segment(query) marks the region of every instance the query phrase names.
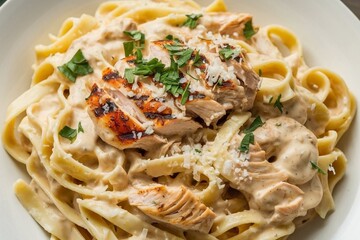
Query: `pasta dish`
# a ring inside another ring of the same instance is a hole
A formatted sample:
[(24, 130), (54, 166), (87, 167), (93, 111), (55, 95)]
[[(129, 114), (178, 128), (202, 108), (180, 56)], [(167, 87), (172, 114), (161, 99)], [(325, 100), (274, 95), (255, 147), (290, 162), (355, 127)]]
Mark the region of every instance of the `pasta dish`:
[(323, 218), (336, 207), (331, 192), (345, 173), (347, 160), (344, 154), (336, 145), (353, 120), (356, 109), (355, 99), (340, 76), (328, 69), (308, 66), (304, 59), (301, 44), (297, 36), (285, 27), (277, 25), (257, 26), (252, 14), (227, 12), (224, 0), (216, 0), (205, 8), (190, 0), (131, 0), (104, 2), (98, 7), (94, 16), (84, 14), (79, 17), (71, 17), (64, 21), (57, 35), (50, 35), (51, 44), (35, 46), (36, 60), (30, 88), (9, 105), (3, 135), (4, 147), (15, 160), (24, 164), (32, 181), (17, 180), (14, 185), (15, 194), (24, 207), (49, 235), (52, 240), (177, 239), (260, 239), (285, 239), (299, 227), (317, 215)]

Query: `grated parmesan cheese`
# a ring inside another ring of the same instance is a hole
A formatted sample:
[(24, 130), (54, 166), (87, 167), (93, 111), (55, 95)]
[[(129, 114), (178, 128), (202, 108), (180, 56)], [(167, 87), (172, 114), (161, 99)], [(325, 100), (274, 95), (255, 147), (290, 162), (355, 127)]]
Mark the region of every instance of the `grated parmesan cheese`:
[(233, 79), (236, 79), (236, 77), (233, 66), (232, 68), (225, 69), (224, 65), (221, 61), (219, 57), (217, 57), (213, 59), (213, 61), (208, 65), (207, 66), (207, 70), (206, 78), (209, 85), (210, 86), (212, 86), (216, 84), (219, 80), (226, 81)]
[(328, 171), (334, 173), (332, 174), (336, 175), (336, 173), (335, 169), (332, 164), (329, 164)]

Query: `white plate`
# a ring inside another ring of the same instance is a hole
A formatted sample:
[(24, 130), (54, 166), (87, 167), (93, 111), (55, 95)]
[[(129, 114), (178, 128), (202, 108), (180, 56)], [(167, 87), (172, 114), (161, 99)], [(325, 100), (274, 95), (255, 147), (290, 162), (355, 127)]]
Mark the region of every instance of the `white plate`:
[[(356, 96), (360, 99), (360, 21), (338, 0), (290, 0), (286, 1), (282, 0), (227, 0), (230, 11), (239, 11), (252, 13), (254, 17), (254, 23), (258, 25), (274, 24), (281, 24), (293, 30), (299, 37), (304, 47), (305, 57), (309, 66), (318, 65), (327, 67), (341, 75), (346, 81), (349, 87)], [(48, 32), (56, 33), (65, 18), (71, 16), (78, 16), (82, 13), (93, 14), (100, 0), (30, 0), (8, 0), (0, 9), (0, 121), (4, 122), (6, 109), (9, 103), (29, 87), (32, 72), (31, 66), (34, 61), (34, 46), (39, 43), (45, 43)], [(341, 142), (341, 148), (346, 154), (349, 160), (349, 166), (346, 176), (336, 188), (335, 193), (336, 211), (325, 220), (316, 219), (309, 224), (297, 231), (292, 239), (302, 240), (307, 239), (327, 240), (332, 239), (353, 239), (360, 235), (360, 173), (360, 162), (357, 158), (360, 154), (360, 143), (359, 118), (356, 118), (350, 129)], [(17, 240), (35, 239), (40, 240), (49, 238), (41, 228), (29, 215), (15, 197), (12, 190), (13, 182), (20, 177), (27, 179), (24, 167), (14, 162), (1, 147), (0, 150), (0, 233), (1, 239)], [(199, 3), (210, 2), (203, 0)]]

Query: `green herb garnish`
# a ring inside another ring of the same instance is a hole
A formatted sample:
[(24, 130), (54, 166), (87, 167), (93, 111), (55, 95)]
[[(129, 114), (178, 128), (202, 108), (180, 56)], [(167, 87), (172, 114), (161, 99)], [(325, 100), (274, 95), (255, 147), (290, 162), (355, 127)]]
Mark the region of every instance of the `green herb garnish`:
[(197, 51), (194, 58), (193, 63), (193, 65), (197, 67), (201, 65), (202, 63), (200, 53), (201, 52)]
[(187, 49), (183, 52), (182, 53), (178, 59), (177, 62), (179, 66), (180, 67), (184, 66), (190, 59), (192, 55), (193, 50), (189, 48)]
[(249, 151), (250, 145), (250, 144), (254, 144), (254, 136), (253, 131), (254, 131), (259, 127), (260, 127), (264, 124), (261, 119), (260, 116), (259, 116), (254, 119), (254, 120), (250, 125), (249, 127), (244, 130), (245, 135), (241, 142), (239, 149), (241, 153), (242, 152), (246, 153)]
[(249, 21), (245, 23), (245, 27), (243, 31), (243, 33), (246, 39), (250, 39), (255, 33), (256, 35), (256, 32), (253, 27), (252, 22), (252, 20), (249, 20)]
[(83, 134), (84, 132), (84, 130), (80, 121), (78, 124), (78, 133), (82, 132)]
[(238, 56), (240, 52), (238, 49), (233, 49), (228, 45), (224, 48), (222, 48), (219, 52), (220, 58), (225, 61), (226, 60), (231, 59), (229, 58), (234, 58)]
[(72, 82), (75, 82), (77, 77), (79, 76), (83, 76), (89, 74), (93, 72), (93, 70), (83, 55), (83, 54), (80, 48), (70, 61), (62, 65), (63, 66), (58, 66), (58, 70), (66, 77)]
[(320, 173), (324, 175), (326, 175), (325, 171), (320, 168), (315, 162), (311, 161), (310, 161), (312, 169), (314, 169), (318, 171), (318, 173)]
[(70, 140), (72, 144), (76, 139), (77, 138), (77, 134), (81, 132), (83, 133), (85, 132), (82, 126), (81, 122), (78, 123), (78, 127), (77, 129), (73, 129), (67, 126), (65, 126), (59, 131), (59, 135), (65, 138)]
[(259, 69), (258, 72), (259, 77), (262, 77), (262, 69)]
[(136, 75), (149, 76), (153, 75), (158, 72), (160, 72), (164, 69), (165, 65), (158, 59), (156, 58), (154, 58), (149, 61), (143, 61), (137, 65), (133, 71), (133, 74)]
[(250, 144), (254, 144), (254, 134), (251, 132), (248, 133), (247, 132), (242, 140), (239, 148), (240, 152), (244, 152), (245, 153), (249, 152), (249, 150)]
[(184, 106), (187, 101), (189, 97), (190, 93), (189, 89), (190, 83), (191, 82), (188, 82), (182, 94), (181, 102), (182, 106), (183, 104)]
[(273, 100), (273, 96), (271, 96), (269, 100), (269, 104), (271, 104)]
[(257, 116), (247, 129), (244, 130), (244, 133), (247, 133), (255, 131), (258, 127), (260, 127), (264, 124), (261, 119), (260, 116)]
[(73, 129), (67, 126), (64, 126), (66, 127), (62, 127), (64, 128), (60, 130), (59, 135), (65, 138), (70, 140), (72, 144), (75, 140), (76, 140), (78, 131), (76, 130), (78, 129)]
[(282, 110), (283, 106), (280, 100), (281, 98), (281, 93), (276, 100), (273, 106), (275, 107), (273, 108), (278, 108), (281, 113), (283, 113), (283, 108)]
[(200, 14), (189, 14), (191, 15), (186, 15), (187, 19), (182, 25), (183, 26), (187, 26), (191, 29), (194, 29), (198, 24), (198, 20), (204, 15)]
[(125, 70), (124, 76), (125, 78), (128, 82), (129, 83), (131, 84), (134, 83), (135, 79), (134, 70), (135, 69), (127, 68)]
[(142, 32), (134, 30), (135, 31), (124, 31), (123, 33), (130, 37), (131, 38), (135, 41), (139, 42), (141, 47), (143, 47), (143, 46), (145, 42), (145, 36)]
[(139, 52), (141, 55), (141, 59), (142, 57), (141, 49), (143, 49), (145, 44), (145, 36), (142, 32), (138, 31), (124, 31), (123, 33), (133, 39), (135, 41), (125, 42), (123, 44), (126, 58), (127, 57), (133, 55), (134, 55), (134, 50), (136, 50), (135, 54), (136, 54), (137, 57), (139, 57)]
[(165, 44), (164, 46), (169, 52), (171, 56), (177, 56), (177, 63), (179, 67), (181, 67), (185, 65), (190, 59), (192, 55), (193, 51), (191, 48), (185, 48), (184, 46), (177, 44), (169, 45), (171, 44)]
[(126, 58), (127, 57), (133, 54), (133, 51), (135, 47), (135, 42), (131, 41), (133, 42), (125, 42), (123, 43), (125, 54)]

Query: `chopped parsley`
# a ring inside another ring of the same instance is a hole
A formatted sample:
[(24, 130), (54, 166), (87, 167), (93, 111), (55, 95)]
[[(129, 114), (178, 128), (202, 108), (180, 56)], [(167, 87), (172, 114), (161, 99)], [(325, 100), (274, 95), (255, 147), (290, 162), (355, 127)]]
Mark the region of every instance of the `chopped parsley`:
[(186, 26), (190, 28), (191, 29), (195, 29), (198, 24), (198, 20), (204, 15), (200, 14), (188, 14), (190, 15), (186, 15), (187, 19), (182, 25), (182, 26)]
[(256, 31), (254, 29), (252, 24), (252, 20), (249, 20), (249, 21), (245, 23), (245, 26), (243, 30), (243, 33), (246, 39), (250, 39), (255, 33), (256, 35)]
[(253, 131), (254, 131), (259, 127), (260, 127), (264, 124), (259, 116), (254, 119), (254, 120), (247, 129), (244, 130), (245, 135), (241, 142), (240, 146), (239, 148), (240, 152), (247, 153), (249, 152), (250, 144), (254, 144), (254, 136)]
[(240, 152), (244, 152), (245, 153), (249, 152), (250, 144), (254, 144), (254, 134), (252, 132), (248, 132), (250, 133), (245, 134), (244, 138), (242, 140), (239, 148)]
[(196, 154), (197, 153), (201, 153), (202, 151), (198, 149), (195, 149)]
[(183, 104), (184, 106), (187, 101), (189, 97), (190, 93), (189, 89), (190, 83), (191, 82), (188, 82), (182, 94), (181, 102), (182, 106)]
[(125, 71), (124, 76), (127, 81), (132, 84), (135, 80), (135, 75), (142, 76), (154, 76), (154, 80), (160, 82), (165, 86), (165, 90), (173, 95), (177, 97), (177, 96), (182, 95), (181, 102), (183, 104), (185, 104), (190, 94), (188, 88), (189, 90), (189, 83), (184, 89), (181, 87), (180, 80), (181, 79), (179, 70), (179, 66), (177, 62), (171, 56), (171, 65), (165, 69), (165, 65), (161, 61), (156, 58), (154, 58), (148, 61), (144, 60), (138, 61), (135, 68), (126, 68)]
[(258, 127), (260, 127), (264, 124), (261, 119), (260, 116), (257, 116), (247, 129), (244, 130), (244, 133), (247, 133), (255, 131)]
[(235, 49), (231, 48), (228, 44), (225, 48), (222, 48), (219, 52), (220, 57), (223, 61), (228, 60), (231, 58), (235, 58), (235, 57), (239, 56), (240, 52), (239, 49)]
[(84, 130), (81, 124), (81, 122), (79, 122), (78, 127), (78, 129), (73, 129), (67, 126), (65, 126), (59, 131), (59, 135), (71, 141), (72, 144), (76, 139), (79, 132), (83, 132), (84, 134)]
[(83, 76), (89, 74), (93, 72), (93, 70), (83, 55), (83, 54), (80, 48), (70, 61), (62, 65), (63, 66), (58, 66), (58, 70), (66, 77), (72, 82), (75, 82), (77, 77), (79, 76)]
[(320, 173), (324, 175), (326, 175), (325, 171), (320, 168), (315, 162), (311, 161), (310, 161), (312, 169), (314, 169), (318, 171), (318, 173)]
[(128, 36), (135, 41), (124, 42), (123, 44), (126, 58), (127, 57), (133, 55), (134, 55), (134, 50), (136, 50), (135, 54), (138, 56), (140, 51), (141, 54), (141, 49), (143, 49), (145, 44), (145, 35), (139, 31), (124, 31), (123, 33)]
[(276, 100), (273, 106), (275, 107), (273, 108), (277, 108), (282, 114), (283, 112), (283, 106), (280, 100), (281, 98), (281, 93)]
[(78, 130), (79, 134), (80, 132), (84, 133), (84, 130), (80, 121), (78, 124)]
[(201, 65), (202, 63), (200, 53), (201, 52), (197, 51), (194, 58), (193, 63), (193, 65), (197, 67)]
[(158, 72), (160, 72), (164, 69), (165, 65), (158, 59), (156, 58), (154, 58), (149, 61), (143, 61), (137, 65), (133, 71), (133, 74), (136, 75), (149, 76), (153, 75)]
[(134, 70), (135, 69), (127, 68), (125, 70), (124, 76), (125, 78), (128, 82), (129, 83), (131, 84), (134, 83), (135, 79)]
[(168, 40), (172, 40), (178, 43), (181, 41), (179, 39), (174, 37), (174, 36), (170, 34), (166, 36), (165, 39)]
[(164, 46), (168, 51), (171, 56), (177, 56), (177, 63), (179, 67), (183, 67), (190, 59), (192, 55), (193, 51), (193, 49), (184, 47), (184, 46), (178, 44), (174, 44), (170, 45), (171, 44), (165, 44)]
[(189, 48), (187, 49), (181, 53), (180, 57), (178, 58), (177, 62), (179, 66), (180, 67), (184, 66), (190, 59), (192, 55), (193, 51), (193, 50)]
[(132, 42), (125, 42), (123, 43), (125, 54), (126, 58), (127, 57), (133, 54), (133, 51), (135, 47), (135, 42), (131, 41)]
[(273, 96), (271, 96), (269, 100), (269, 104), (271, 104), (273, 100)]
[(143, 47), (145, 43), (145, 34), (139, 31), (135, 31), (137, 30), (133, 31), (124, 31), (123, 33), (131, 38), (135, 41), (140, 43), (140, 47)]
[(262, 69), (259, 69), (258, 72), (259, 77), (262, 77)]

